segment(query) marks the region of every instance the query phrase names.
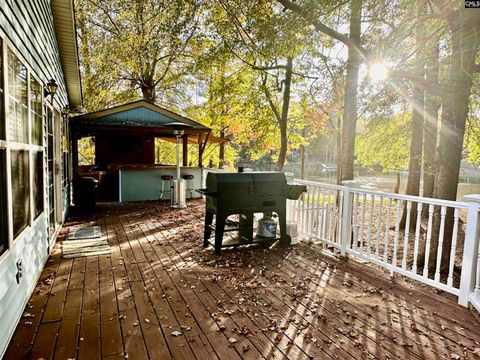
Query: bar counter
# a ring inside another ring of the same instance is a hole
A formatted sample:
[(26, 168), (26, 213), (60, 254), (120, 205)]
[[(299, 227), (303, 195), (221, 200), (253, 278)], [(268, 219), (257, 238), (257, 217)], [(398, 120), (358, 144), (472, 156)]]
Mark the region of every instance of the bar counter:
[[(119, 202), (157, 200), (160, 198), (161, 184), (161, 175), (172, 175), (175, 179), (176, 173), (176, 167), (173, 165), (162, 165), (131, 164), (127, 165), (120, 165), (110, 166), (111, 169), (118, 168)], [(202, 169), (199, 167), (193, 167), (187, 166), (181, 168), (181, 176), (189, 174), (194, 176), (194, 189), (200, 189), (202, 182)], [(193, 190), (192, 192), (187, 190), (187, 199), (200, 197), (201, 195)], [(169, 194), (165, 194), (163, 199), (169, 199)], [(187, 187), (188, 190), (188, 182)]]

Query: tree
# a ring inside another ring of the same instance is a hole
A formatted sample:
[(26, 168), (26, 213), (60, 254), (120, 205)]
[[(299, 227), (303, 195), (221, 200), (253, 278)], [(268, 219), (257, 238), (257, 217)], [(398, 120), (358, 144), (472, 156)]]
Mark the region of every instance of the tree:
[[(464, 8), (463, 4), (454, 8), (449, 2), (441, 1), (439, 3), (435, 2), (436, 10), (448, 24), (450, 30), (451, 40), (450, 65), (446, 81), (442, 93), (442, 110), (438, 149), (438, 157), (433, 196), (441, 199), (456, 200), (459, 175), (469, 102), (474, 73), (478, 67), (475, 62), (480, 43), (480, 24), (476, 12)], [(444, 248), (450, 250), (453, 228), (453, 213), (450, 208), (445, 219)], [(448, 268), (450, 251), (442, 251), (442, 268)], [(437, 213), (434, 219), (434, 230), (436, 234), (440, 228), (440, 217)], [(429, 268), (434, 269), (436, 262), (436, 256), (431, 256), (429, 260)], [(431, 243), (433, 250), (438, 246), (438, 239), (436, 236)]]
[(346, 36), (328, 26), (315, 17), (314, 13), (308, 11), (288, 0), (276, 0), (286, 8), (294, 12), (303, 18), (311, 24), (319, 31), (347, 45), (348, 49), (348, 53), (344, 99), (344, 107), (342, 123), (340, 163), (340, 182), (346, 180), (352, 180), (354, 175), (354, 160), (355, 138), (357, 114), (358, 73), (362, 57), (366, 54), (361, 45), (361, 24), (362, 0), (350, 0), (350, 35)]
[(295, 60), (308, 53), (310, 44), (315, 44), (311, 40), (313, 32), (309, 29), (292, 28), (292, 15), (281, 13), (277, 5), (265, 0), (256, 0), (245, 4), (227, 0), (221, 0), (213, 9), (212, 13), (214, 24), (212, 31), (217, 32), (221, 41), (215, 42), (217, 49), (214, 55), (228, 54), (251, 68), (257, 74), (259, 81), (259, 87), (270, 110), (270, 115), (279, 131), (279, 143), (275, 150), (276, 160), (276, 171), (282, 171), (289, 148), (290, 140), (289, 126), (292, 94), (295, 90), (292, 86), (294, 80), (300, 84), (303, 78), (310, 78), (303, 71), (303, 62)]
[(350, 33), (349, 37), (352, 42), (348, 45), (348, 56), (346, 74), (345, 90), (344, 95), (344, 109), (342, 123), (341, 152), (340, 182), (347, 180), (353, 180), (354, 176), (355, 139), (357, 116), (357, 105), (358, 83), (359, 69), (361, 61), (361, 57), (357, 47), (353, 44), (360, 46), (361, 28), (361, 14), (362, 0), (351, 0), (350, 27)]
[(423, 164), (424, 168), (423, 175), (423, 197), (432, 197), (433, 195), (435, 173), (437, 156), (438, 112), (439, 106), (438, 93), (439, 71), (439, 47), (437, 38), (427, 44), (428, 51), (426, 61), (426, 78), (425, 101), (424, 139), (423, 140)]
[[(79, 32), (81, 59), (85, 77), (85, 103), (95, 108), (110, 105), (114, 98), (116, 103), (123, 91), (123, 98), (132, 99), (140, 94), (144, 100), (153, 103), (159, 100), (163, 103), (171, 101), (177, 96), (178, 84), (187, 67), (185, 62), (190, 60), (199, 37), (200, 8), (202, 3), (194, 0), (177, 0), (173, 1), (155, 0), (107, 0), (95, 2), (90, 0), (78, 0), (76, 6), (79, 25)], [(94, 100), (102, 90), (111, 93), (101, 96), (106, 104)], [(93, 80), (93, 86), (89, 85)]]
[[(420, 191), (420, 187), (422, 160), (423, 138), (425, 103), (424, 94), (424, 85), (418, 81), (413, 83), (412, 100), (412, 133), (410, 147), (410, 153), (408, 169), (408, 176), (406, 190), (407, 195), (419, 196)], [(424, 15), (424, 8), (421, 4), (417, 4), (417, 22), (415, 28), (415, 66), (414, 71), (417, 78), (423, 79), (425, 75), (425, 61), (423, 48), (425, 47), (425, 25), (422, 19)], [(416, 227), (417, 211), (416, 203), (414, 203), (411, 210), (410, 229), (405, 229), (406, 232)], [(407, 214), (407, 209), (405, 204), (400, 227), (405, 227)]]

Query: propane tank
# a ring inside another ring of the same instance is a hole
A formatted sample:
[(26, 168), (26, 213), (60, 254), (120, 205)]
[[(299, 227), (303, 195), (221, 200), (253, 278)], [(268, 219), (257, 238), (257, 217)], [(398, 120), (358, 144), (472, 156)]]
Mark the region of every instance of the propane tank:
[(265, 238), (276, 238), (277, 222), (271, 217), (273, 217), (271, 213), (264, 213), (264, 217), (258, 220), (257, 232), (257, 236)]

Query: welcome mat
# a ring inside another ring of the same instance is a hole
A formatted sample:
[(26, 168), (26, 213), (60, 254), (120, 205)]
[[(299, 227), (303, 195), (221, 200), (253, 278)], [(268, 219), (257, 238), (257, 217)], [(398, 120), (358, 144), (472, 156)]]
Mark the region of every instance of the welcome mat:
[(69, 228), (68, 234), (66, 240), (74, 240), (89, 239), (100, 238), (101, 236), (101, 231), (100, 226), (89, 226), (87, 227), (83, 227)]
[(110, 254), (112, 251), (106, 239), (101, 237), (101, 231), (99, 226), (88, 227), (70, 228), (66, 240), (62, 243), (63, 258), (72, 258), (99, 255)]

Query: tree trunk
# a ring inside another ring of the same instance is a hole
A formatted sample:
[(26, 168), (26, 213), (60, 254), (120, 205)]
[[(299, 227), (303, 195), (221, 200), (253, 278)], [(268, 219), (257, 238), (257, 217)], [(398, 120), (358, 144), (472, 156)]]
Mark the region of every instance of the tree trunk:
[[(345, 86), (344, 97), (344, 107), (342, 123), (341, 161), (340, 174), (340, 181), (353, 180), (354, 174), (354, 163), (355, 137), (357, 117), (357, 101), (358, 83), (359, 67), (361, 62), (361, 58), (357, 49), (351, 44), (348, 49), (348, 55)], [(360, 44), (361, 24), (362, 0), (351, 0), (350, 29), (349, 37), (356, 43)]]
[(281, 137), (281, 141), (279, 155), (276, 166), (276, 171), (282, 171), (284, 166), (288, 146), (287, 129), (288, 118), (290, 97), (290, 92), (292, 76), (293, 62), (292, 56), (287, 58), (286, 72), (284, 86), (283, 103), (281, 117), (279, 121)]
[[(441, 125), (439, 135), (438, 160), (433, 194), (435, 198), (451, 200), (456, 200), (459, 174), (467, 114), (473, 74), (475, 67), (475, 59), (480, 43), (480, 38), (478, 34), (480, 30), (480, 24), (474, 12), (461, 8), (454, 18), (450, 20), (451, 40), (452, 45), (450, 69), (445, 87), (442, 94), (442, 106)], [(448, 268), (452, 235), (453, 217), (450, 210), (446, 217), (442, 258), (442, 269)], [(437, 250), (438, 242), (438, 236), (441, 220), (437, 213), (434, 219), (433, 234), (431, 249)], [(429, 269), (435, 269), (436, 259), (436, 252), (435, 250), (429, 260)]]
[[(300, 163), (300, 179), (304, 179), (305, 177), (305, 146), (302, 144), (300, 147), (300, 158), (301, 156)], [(302, 137), (304, 138), (306, 134), (306, 130), (304, 127), (302, 130)]]
[(423, 175), (423, 197), (433, 197), (434, 179), (437, 155), (437, 142), (438, 120), (438, 89), (439, 67), (439, 45), (437, 41), (429, 47), (426, 63), (426, 80), (427, 86), (425, 90), (425, 111), (424, 132), (423, 155), (424, 170)]
[(143, 83), (141, 87), (143, 100), (144, 100), (154, 105), (156, 97), (155, 87), (153, 84), (149, 84)]
[[(412, 102), (412, 132), (410, 148), (410, 152), (406, 193), (408, 195), (418, 196), (420, 189), (421, 171), (424, 116), (424, 92), (423, 85), (416, 82), (413, 87)], [(425, 30), (423, 22), (418, 22), (416, 29), (416, 53), (415, 74), (418, 78), (423, 79), (425, 74), (425, 62), (423, 50), (421, 50), (425, 43)], [(417, 204), (413, 202), (410, 214), (410, 229), (405, 229), (406, 232), (411, 229), (415, 229), (417, 216), (416, 215)], [(405, 203), (400, 227), (405, 227), (407, 214)], [(423, 6), (418, 12), (419, 20), (423, 15)]]
[(335, 145), (337, 154), (336, 155), (336, 179), (337, 185), (341, 185), (341, 163), (342, 155), (341, 157), (342, 151), (342, 143), (341, 139), (342, 139), (341, 129), (342, 123), (341, 119), (337, 114), (336, 116), (336, 120), (337, 124), (336, 129), (336, 143)]
[(400, 190), (401, 182), (401, 176), (400, 171), (397, 171), (396, 176), (396, 182), (394, 190), (394, 193), (399, 194)]
[[(221, 168), (223, 168), (225, 164), (225, 143), (223, 142), (221, 142), (219, 146), (219, 163), (218, 167)], [(225, 131), (223, 127), (220, 131), (220, 138), (224, 139), (223, 138), (225, 137)]]

